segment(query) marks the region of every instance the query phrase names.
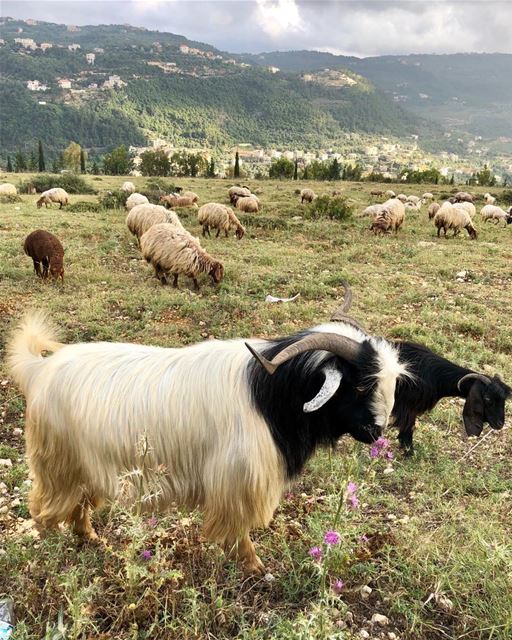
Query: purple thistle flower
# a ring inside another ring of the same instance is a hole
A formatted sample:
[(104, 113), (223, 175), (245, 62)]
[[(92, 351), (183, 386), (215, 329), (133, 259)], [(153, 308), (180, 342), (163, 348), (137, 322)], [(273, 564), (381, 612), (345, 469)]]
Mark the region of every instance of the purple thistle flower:
[(394, 455), (392, 451), (387, 451), (386, 453), (386, 457), (389, 461), (390, 460), (394, 459)]
[(349, 482), (347, 486), (347, 491), (348, 495), (351, 495), (356, 493), (358, 489), (358, 485), (354, 482)]
[(348, 483), (346, 491), (346, 498), (351, 508), (355, 509), (359, 507), (360, 502), (357, 496), (358, 485), (352, 481)]
[(140, 555), (141, 559), (145, 560), (145, 561), (149, 560), (152, 556), (152, 552), (149, 550), (143, 550)]
[(340, 579), (336, 579), (331, 585), (333, 591), (336, 595), (340, 595), (343, 590), (345, 586), (345, 585), (344, 581)]
[(339, 543), (340, 541), (340, 536), (337, 532), (330, 530), (325, 533), (324, 538), (324, 542), (329, 545), (335, 545)]
[(149, 527), (154, 528), (157, 526), (158, 522), (157, 518), (155, 516), (151, 516), (146, 522), (146, 523)]
[(364, 534), (359, 537), (359, 541), (363, 543), (367, 543), (369, 540), (368, 536), (367, 536)]
[(390, 448), (390, 441), (386, 438), (381, 436), (375, 441), (370, 449), (370, 457), (372, 458), (383, 457), (389, 460), (393, 459), (394, 456)]
[(313, 559), (317, 561), (321, 560), (323, 553), (321, 548), (317, 546), (315, 546), (309, 550), (309, 554)]
[(351, 508), (356, 509), (359, 507), (360, 503), (359, 499), (358, 498), (355, 494), (351, 494), (353, 495), (348, 496), (348, 498)]

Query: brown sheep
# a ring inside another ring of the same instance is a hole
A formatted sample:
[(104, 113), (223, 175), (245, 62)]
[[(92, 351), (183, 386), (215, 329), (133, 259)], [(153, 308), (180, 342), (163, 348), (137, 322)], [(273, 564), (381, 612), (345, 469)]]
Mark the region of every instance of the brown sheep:
[[(64, 250), (62, 245), (56, 236), (44, 230), (35, 230), (26, 237), (23, 248), (26, 255), (32, 257), (35, 273), (43, 279), (48, 279), (48, 271), (54, 279), (60, 278), (64, 281), (64, 269), (63, 264)], [(41, 262), (43, 267), (41, 273)]]
[(161, 196), (160, 203), (169, 208), (189, 207), (198, 208), (197, 204), (190, 197), (178, 196), (170, 194), (172, 195)]

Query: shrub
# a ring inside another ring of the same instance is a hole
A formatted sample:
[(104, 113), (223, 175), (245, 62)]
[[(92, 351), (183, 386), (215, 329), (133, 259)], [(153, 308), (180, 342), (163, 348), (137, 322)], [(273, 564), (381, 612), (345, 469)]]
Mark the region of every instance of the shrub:
[(353, 206), (348, 203), (345, 197), (341, 196), (337, 196), (331, 197), (327, 195), (322, 195), (315, 199), (308, 207), (306, 214), (306, 218), (317, 219), (326, 218), (339, 221), (351, 219), (353, 212)]
[(290, 226), (290, 222), (282, 217), (262, 216), (249, 215), (240, 213), (237, 212), (237, 216), (244, 227), (254, 227), (273, 230), (278, 229), (288, 229)]
[(171, 182), (161, 178), (152, 178), (146, 181), (145, 189), (149, 191), (158, 191), (156, 190), (164, 191), (166, 195), (175, 191), (176, 185)]
[(16, 194), (0, 194), (0, 203), (3, 204), (22, 202), (22, 200), (20, 196)]
[(35, 175), (28, 179), (20, 183), (19, 188), (20, 192), (29, 194), (34, 192), (41, 193), (51, 188), (59, 187), (64, 189), (68, 194), (95, 194), (96, 192), (86, 181), (82, 176), (69, 173), (70, 174), (55, 175), (47, 174)]
[(146, 196), (151, 204), (160, 204), (160, 198), (165, 195), (169, 195), (167, 191), (158, 188), (156, 189), (147, 189), (139, 193)]
[(71, 204), (66, 207), (67, 211), (80, 213), (85, 212), (97, 212), (101, 211), (102, 207), (100, 202), (78, 201)]
[(507, 190), (502, 193), (501, 199), (504, 204), (509, 206), (512, 205), (512, 190)]
[(130, 194), (121, 190), (117, 190), (113, 191), (109, 191), (103, 194), (100, 198), (99, 203), (102, 208), (107, 209), (120, 209), (125, 207), (126, 201)]

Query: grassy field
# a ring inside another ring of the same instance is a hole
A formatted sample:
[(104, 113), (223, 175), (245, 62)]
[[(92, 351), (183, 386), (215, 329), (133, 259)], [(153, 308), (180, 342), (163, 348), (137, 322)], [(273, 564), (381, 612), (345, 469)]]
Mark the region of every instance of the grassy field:
[[(93, 515), (101, 543), (81, 545), (68, 531), (38, 540), (30, 523), (25, 497), (30, 483), (24, 458), (23, 423), (24, 401), (5, 370), (2, 350), (0, 369), (0, 459), (7, 460), (0, 468), (0, 595), (13, 597), (18, 618), (15, 639), (67, 638), (272, 639), (350, 638), (504, 640), (512, 636), (512, 547), (510, 543), (512, 484), (510, 417), (503, 432), (487, 432), (479, 441), (465, 438), (461, 421), (462, 401), (446, 400), (418, 423), (415, 458), (371, 459), (367, 447), (345, 438), (334, 451), (319, 451), (279, 507), (269, 529), (253, 532), (258, 551), (269, 573), (263, 578), (245, 578), (217, 547), (201, 538), (201, 514), (180, 512), (139, 518), (117, 504)], [(22, 202), (0, 205), (0, 348), (13, 322), (29, 308), (47, 309), (69, 342), (115, 340), (177, 347), (212, 337), (281, 336), (326, 320), (342, 295), (341, 280), (348, 279), (354, 291), (353, 315), (374, 333), (391, 338), (415, 339), (464, 365), (512, 380), (512, 224), (505, 229), (476, 221), (480, 239), (438, 239), (425, 211), (408, 215), (400, 236), (373, 237), (367, 219), (307, 221), (294, 189), (307, 185), (288, 182), (251, 183), (264, 205), (260, 214), (243, 218), (248, 230), (244, 240), (206, 238), (203, 246), (225, 264), (225, 279), (217, 288), (203, 277), (198, 294), (184, 278), (178, 290), (160, 285), (142, 259), (121, 210), (76, 213), (35, 207), (35, 196), (22, 196)], [(65, 245), (65, 283), (42, 283), (21, 248), (24, 237), (38, 227), (54, 232)], [(183, 179), (178, 184), (199, 194), (201, 202), (226, 200), (229, 183), (219, 180)], [(359, 211), (370, 202), (369, 191), (377, 185), (341, 183), (341, 187)], [(348, 481), (357, 482), (360, 507), (352, 510), (345, 497)], [(278, 305), (265, 303), (265, 295), (288, 296), (301, 293), (296, 303)], [(122, 183), (123, 178), (87, 178), (100, 191)], [(340, 543), (328, 549), (322, 541), (328, 529), (339, 531)], [(199, 235), (194, 211), (180, 215), (186, 227)], [(314, 560), (308, 552), (314, 545), (323, 548), (322, 560)], [(330, 184), (310, 184), (318, 193), (330, 193)], [(399, 186), (406, 193), (422, 194), (424, 187)], [(71, 196), (71, 201), (97, 201), (95, 196)], [(371, 622), (374, 614), (386, 616), (388, 623)], [(434, 187), (435, 193), (447, 193), (447, 187)], [(395, 451), (395, 433), (389, 431)]]

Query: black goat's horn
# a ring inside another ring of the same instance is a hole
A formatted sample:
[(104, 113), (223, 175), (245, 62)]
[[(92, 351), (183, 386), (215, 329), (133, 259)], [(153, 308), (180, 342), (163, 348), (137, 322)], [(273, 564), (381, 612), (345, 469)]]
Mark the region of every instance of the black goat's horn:
[(487, 385), (491, 384), (491, 380), (486, 376), (478, 373), (469, 373), (461, 378), (458, 382), (457, 386), (460, 392), (461, 391), (461, 387), (462, 385), (465, 381), (473, 379), (478, 380), (482, 382)]

